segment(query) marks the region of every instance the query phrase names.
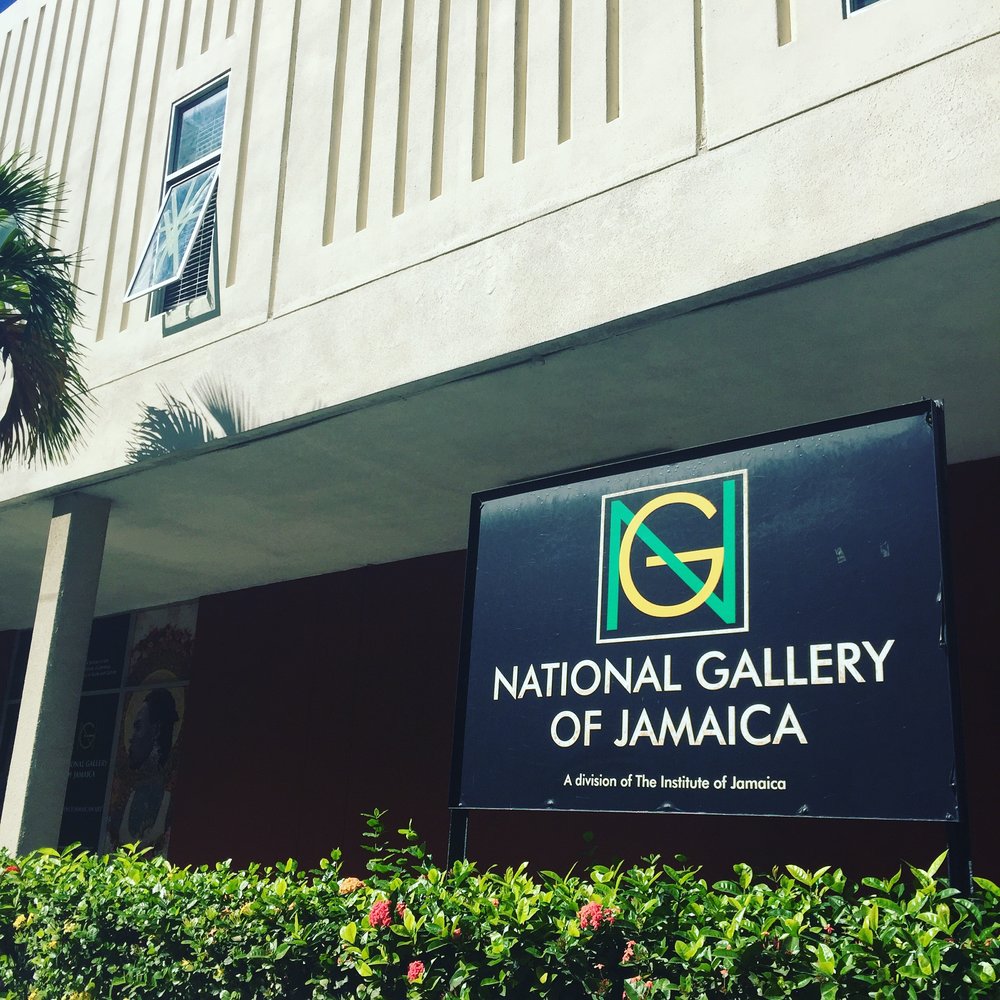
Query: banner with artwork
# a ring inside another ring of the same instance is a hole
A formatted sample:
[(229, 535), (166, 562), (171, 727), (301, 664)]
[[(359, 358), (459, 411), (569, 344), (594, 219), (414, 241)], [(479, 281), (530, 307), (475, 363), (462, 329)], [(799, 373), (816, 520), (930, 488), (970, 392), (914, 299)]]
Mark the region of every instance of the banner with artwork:
[(102, 849), (109, 850), (126, 843), (138, 843), (159, 853), (166, 853), (169, 842), (172, 803), (183, 736), (187, 689), (193, 665), (197, 602), (135, 612), (127, 662), (125, 684), (121, 697), (120, 715)]

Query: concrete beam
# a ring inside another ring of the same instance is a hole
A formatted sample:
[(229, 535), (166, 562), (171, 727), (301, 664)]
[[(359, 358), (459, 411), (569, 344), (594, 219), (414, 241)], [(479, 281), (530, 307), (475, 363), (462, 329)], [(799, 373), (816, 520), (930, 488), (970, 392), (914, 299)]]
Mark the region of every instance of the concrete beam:
[(57, 846), (84, 672), (103, 556), (110, 500), (84, 494), (69, 494), (55, 499), (8, 781), (0, 823), (0, 844), (16, 856), (43, 846)]

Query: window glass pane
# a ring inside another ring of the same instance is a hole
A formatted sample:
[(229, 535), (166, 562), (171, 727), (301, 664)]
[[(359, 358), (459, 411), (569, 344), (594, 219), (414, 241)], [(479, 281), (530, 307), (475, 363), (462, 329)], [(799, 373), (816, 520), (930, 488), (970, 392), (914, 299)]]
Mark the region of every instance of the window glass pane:
[(224, 87), (179, 112), (176, 127), (175, 139), (171, 159), (170, 172), (175, 172), (221, 148), (227, 93)]
[(855, 12), (878, 1), (876, 0), (850, 0), (850, 10)]
[(125, 300), (145, 294), (178, 278), (215, 185), (218, 166), (214, 165), (172, 186), (167, 192), (151, 237)]

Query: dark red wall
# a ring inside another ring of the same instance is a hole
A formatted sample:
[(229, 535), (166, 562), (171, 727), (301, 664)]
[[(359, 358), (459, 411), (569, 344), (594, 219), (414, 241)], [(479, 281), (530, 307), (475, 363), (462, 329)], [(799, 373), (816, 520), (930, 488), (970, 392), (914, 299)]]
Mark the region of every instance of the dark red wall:
[(443, 850), (447, 835), (447, 802), (465, 553), (454, 553), (204, 598), (200, 602), (196, 646), (196, 668), (189, 693), (185, 755), (178, 778), (170, 856), (183, 862), (221, 859), (273, 861), (293, 856), (311, 865), (337, 845), (351, 848), (353, 867), (359, 868), (363, 810), (387, 809), (396, 828), (412, 818), (420, 831)]
[[(189, 695), (185, 756), (178, 779), (171, 856), (179, 862), (275, 860), (291, 856), (311, 865), (337, 845), (344, 849), (348, 871), (361, 872), (362, 811), (388, 808), (393, 829), (411, 818), (438, 858), (444, 859), (447, 837), (447, 801), (465, 554), (454, 553), (204, 598), (200, 603), (195, 674)], [(482, 864), (508, 865), (528, 859), (534, 868), (566, 869), (576, 861), (636, 860), (649, 853), (686, 856), (716, 876), (740, 860), (762, 869), (789, 862), (811, 867), (832, 863), (859, 875), (894, 871), (902, 860), (928, 864), (947, 844), (947, 829), (937, 824), (706, 817), (474, 812), (470, 820), (469, 854)], [(994, 567), (1000, 563), (1000, 537), (995, 510), (1000, 500), (1000, 459), (952, 467), (950, 477), (953, 568), (976, 870), (996, 878), (1000, 871), (1000, 811), (994, 789), (1000, 680), (993, 636), (999, 592)]]
[(948, 488), (951, 563), (963, 726), (965, 741), (973, 858), (977, 872), (995, 879), (1000, 873), (1000, 798), (997, 793), (1000, 753), (1000, 646), (997, 641), (1000, 618), (1000, 518), (1000, 459), (950, 466)]

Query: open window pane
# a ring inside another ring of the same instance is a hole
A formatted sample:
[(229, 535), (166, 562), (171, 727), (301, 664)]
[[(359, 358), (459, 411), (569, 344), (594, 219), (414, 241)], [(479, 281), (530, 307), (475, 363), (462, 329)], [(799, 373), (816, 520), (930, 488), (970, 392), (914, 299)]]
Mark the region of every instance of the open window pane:
[(168, 190), (146, 249), (126, 296), (126, 301), (144, 295), (177, 279), (182, 271), (192, 244), (199, 229), (217, 178), (218, 165), (217, 164), (174, 185)]
[(221, 149), (227, 95), (227, 91), (224, 87), (179, 111), (176, 121), (174, 143), (170, 165), (171, 174)]

